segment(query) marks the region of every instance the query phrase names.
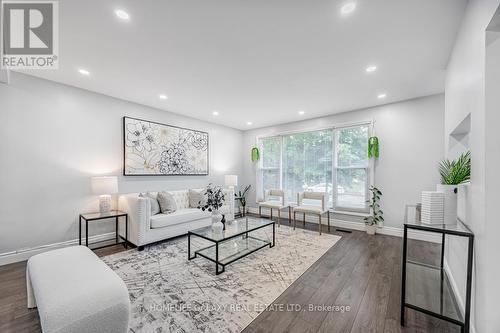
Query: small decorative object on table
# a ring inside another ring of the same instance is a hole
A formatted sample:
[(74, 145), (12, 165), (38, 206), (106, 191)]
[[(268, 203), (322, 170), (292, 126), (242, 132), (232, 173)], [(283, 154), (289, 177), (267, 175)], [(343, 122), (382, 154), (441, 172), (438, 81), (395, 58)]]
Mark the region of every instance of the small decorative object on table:
[(439, 225), (444, 223), (444, 208), (445, 204), (444, 197), (444, 193), (440, 191), (422, 191), (421, 198), (422, 206), (421, 219), (422, 223), (429, 224), (439, 224)]
[(223, 230), (226, 230), (226, 223), (225, 214), (222, 214), (222, 217), (221, 222), (223, 225)]
[(247, 185), (243, 190), (244, 191), (238, 191), (238, 193), (235, 193), (235, 199), (239, 201), (240, 203), (240, 212), (242, 217), (246, 216), (246, 196), (251, 187), (251, 185)]
[(99, 209), (101, 214), (109, 213), (111, 210), (111, 195), (118, 192), (118, 182), (116, 176), (109, 176), (105, 177), (91, 177), (91, 184), (93, 193), (99, 195)]
[(383, 212), (380, 208), (380, 204), (379, 204), (382, 193), (377, 187), (371, 186), (369, 190), (372, 194), (371, 200), (368, 200), (370, 209), (371, 209), (372, 215), (364, 218), (364, 221), (366, 226), (366, 230), (367, 234), (371, 235), (375, 235), (377, 225), (384, 223)]
[(198, 207), (200, 209), (203, 211), (207, 210), (212, 213), (212, 228), (214, 232), (218, 232), (222, 233), (224, 226), (222, 222), (223, 217), (220, 213), (219, 210), (223, 205), (225, 198), (224, 192), (220, 186), (217, 186), (210, 183), (204, 193), (206, 197), (206, 202)]

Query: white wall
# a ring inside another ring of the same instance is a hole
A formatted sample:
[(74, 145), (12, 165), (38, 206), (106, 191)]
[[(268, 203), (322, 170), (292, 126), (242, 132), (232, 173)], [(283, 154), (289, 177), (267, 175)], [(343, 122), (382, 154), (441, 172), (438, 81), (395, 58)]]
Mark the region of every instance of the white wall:
[[(466, 217), (466, 222), (475, 234), (475, 261), (473, 301), (473, 320), (477, 332), (497, 332), (500, 325), (500, 318), (497, 314), (497, 302), (500, 296), (498, 268), (498, 256), (500, 249), (498, 238), (498, 213), (492, 215), (498, 205), (498, 188), (489, 187), (496, 184), (489, 177), (498, 178), (498, 164), (490, 164), (487, 160), (494, 159), (498, 151), (498, 141), (494, 142), (495, 137), (490, 133), (498, 131), (498, 104), (495, 111), (485, 112), (485, 31), (499, 4), (500, 0), (470, 0), (448, 64), (446, 83), (445, 139), (446, 154), (451, 155), (448, 136), (469, 113), (471, 114), (471, 127), (469, 137), (469, 144), (472, 160), (472, 168), (471, 183), (468, 187)], [(447, 250), (451, 272), (459, 287), (464, 287), (465, 278), (463, 269), (465, 260), (465, 245), (457, 241), (451, 241)], [(498, 95), (498, 87), (493, 94)], [(497, 112), (497, 116), (492, 116), (493, 112)]]
[[(16, 73), (11, 73), (11, 85), (0, 84), (0, 254), (17, 250), (74, 239), (78, 238), (77, 227), (78, 213), (96, 211), (98, 207), (97, 198), (90, 192), (90, 177), (94, 175), (119, 175), (119, 189), (122, 193), (148, 190), (175, 189), (205, 186), (209, 181), (223, 184), (223, 174), (241, 174), (241, 157), (242, 135), (240, 131), (155, 109), (75, 88)], [(122, 119), (125, 115), (209, 132), (210, 148), (210, 176), (121, 177), (123, 158)], [(107, 229), (98, 227), (92, 233), (98, 233)]]
[[(434, 190), (439, 180), (437, 165), (444, 155), (444, 150), (441, 144), (443, 140), (444, 112), (444, 95), (435, 95), (427, 97), (350, 112), (315, 119), (248, 131), (244, 132), (244, 146), (243, 175), (242, 184), (251, 184), (253, 189), (250, 195), (249, 206), (255, 206), (255, 193), (256, 165), (250, 161), (250, 149), (255, 145), (257, 136), (268, 136), (288, 131), (319, 128), (331, 125), (370, 120), (375, 120), (375, 130), (380, 142), (380, 157), (377, 162), (376, 168), (375, 183), (384, 194), (381, 204), (384, 211), (387, 226), (401, 227), (403, 222), (405, 204), (412, 204), (420, 202), (420, 194), (422, 190)], [(350, 217), (336, 215), (335, 217), (344, 220)]]

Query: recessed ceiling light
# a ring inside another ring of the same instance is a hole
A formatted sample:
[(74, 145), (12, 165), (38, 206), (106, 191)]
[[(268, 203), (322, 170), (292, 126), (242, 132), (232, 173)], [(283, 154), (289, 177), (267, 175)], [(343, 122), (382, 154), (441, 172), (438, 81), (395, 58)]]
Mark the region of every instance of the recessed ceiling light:
[(214, 111), (211, 113), (215, 116), (218, 116), (219, 114), (219, 112), (218, 111)]
[(253, 123), (249, 121), (250, 122), (245, 123), (249, 126), (251, 126)]
[(115, 15), (119, 18), (123, 20), (128, 21), (130, 19), (130, 15), (125, 11), (120, 9), (116, 9), (118, 10), (115, 10)]
[(371, 65), (366, 68), (366, 72), (370, 73), (375, 71), (377, 70), (377, 66), (373, 65)]
[(160, 98), (158, 99), (167, 100), (168, 98), (168, 96), (164, 94), (160, 94), (158, 97)]
[(299, 115), (304, 115), (305, 113), (305, 111), (301, 111), (303, 110), (299, 111), (298, 112)]
[(78, 72), (83, 75), (88, 76), (90, 75), (90, 72), (88, 70), (84, 69), (79, 69)]
[(380, 93), (377, 97), (378, 99), (382, 99), (386, 98), (387, 94), (383, 93), (381, 95)]
[(356, 3), (352, 1), (353, 2), (348, 2), (341, 7), (341, 14), (344, 16), (349, 14), (353, 12), (356, 8)]

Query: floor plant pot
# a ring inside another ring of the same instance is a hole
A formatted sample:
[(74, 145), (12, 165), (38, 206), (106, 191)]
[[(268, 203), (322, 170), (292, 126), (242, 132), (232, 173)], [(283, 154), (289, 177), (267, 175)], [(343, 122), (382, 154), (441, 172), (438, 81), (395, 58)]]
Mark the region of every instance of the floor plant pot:
[(375, 235), (377, 227), (377, 225), (366, 225), (366, 233), (369, 235)]
[(449, 185), (437, 184), (437, 191), (444, 193), (444, 224), (457, 224), (457, 185)]

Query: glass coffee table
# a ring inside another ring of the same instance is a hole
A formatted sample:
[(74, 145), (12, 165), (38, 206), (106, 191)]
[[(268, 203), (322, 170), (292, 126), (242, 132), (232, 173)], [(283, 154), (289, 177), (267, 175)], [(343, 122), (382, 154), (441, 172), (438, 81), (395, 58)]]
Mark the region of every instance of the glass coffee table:
[[(188, 232), (188, 260), (194, 259), (198, 255), (211, 261), (216, 264), (216, 275), (223, 273), (226, 266), (242, 258), (263, 248), (267, 247), (271, 248), (275, 246), (275, 222), (267, 219), (252, 218), (248, 218), (233, 221), (232, 223), (226, 223), (226, 230), (218, 233), (214, 232), (211, 226), (196, 229)], [(213, 244), (194, 251), (194, 255), (191, 256), (191, 237), (198, 237), (208, 241)], [(256, 235), (255, 231), (267, 227), (272, 229), (272, 242), (268, 239)]]

